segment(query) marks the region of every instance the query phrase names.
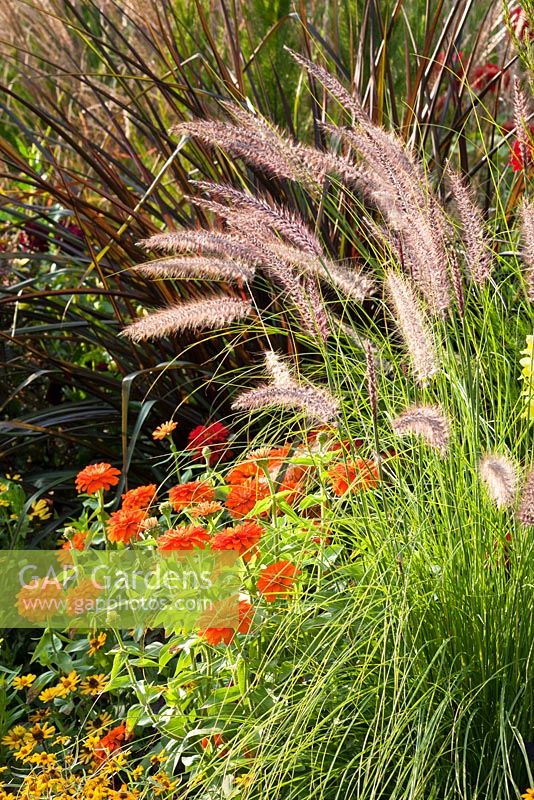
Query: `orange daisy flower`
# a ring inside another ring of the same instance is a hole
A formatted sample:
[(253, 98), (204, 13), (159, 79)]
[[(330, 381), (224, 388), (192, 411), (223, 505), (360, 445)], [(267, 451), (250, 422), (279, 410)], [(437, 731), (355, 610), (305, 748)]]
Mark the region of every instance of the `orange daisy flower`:
[(234, 517), (244, 517), (252, 510), (258, 501), (270, 495), (270, 487), (266, 480), (259, 480), (255, 478), (248, 478), (240, 485), (232, 485), (226, 499), (226, 506), (230, 512)]
[(182, 550), (189, 550), (198, 547), (204, 550), (206, 544), (210, 539), (210, 535), (202, 526), (188, 525), (174, 529), (169, 529), (161, 536), (156, 541), (157, 549), (161, 551)]
[(235, 551), (242, 555), (246, 562), (257, 552), (256, 544), (260, 541), (263, 531), (260, 525), (253, 521), (246, 521), (233, 528), (227, 528), (216, 534), (213, 538), (211, 544), (211, 550), (226, 550)]
[(146, 510), (133, 508), (131, 509), (121, 509), (111, 514), (107, 526), (107, 533), (109, 541), (114, 542), (122, 542), (127, 544), (134, 538), (138, 537), (142, 529), (142, 524), (146, 518)]
[(366, 459), (358, 459), (354, 462), (339, 463), (333, 466), (327, 473), (332, 485), (332, 489), (337, 496), (341, 496), (345, 494), (349, 488), (356, 492), (369, 489), (374, 488), (378, 485), (379, 478), (379, 474), (377, 465), (374, 461)]
[(102, 489), (107, 490), (118, 483), (121, 472), (107, 463), (90, 464), (79, 472), (76, 478), (76, 489), (78, 493), (94, 494)]
[(189, 511), (190, 516), (194, 518), (203, 517), (207, 517), (219, 512), (224, 508), (220, 503), (216, 502), (204, 502), (206, 503), (201, 503), (196, 506), (192, 507)]
[(279, 596), (283, 596), (287, 595), (300, 571), (297, 567), (289, 562), (284, 560), (275, 563), (266, 567), (260, 574), (257, 584), (258, 591), (262, 594), (268, 602), (273, 602)]
[(156, 484), (151, 484), (138, 487), (130, 490), (122, 495), (122, 507), (124, 510), (131, 509), (146, 509), (154, 502), (156, 495)]
[(172, 505), (175, 511), (180, 511), (194, 504), (212, 502), (215, 498), (215, 491), (206, 481), (194, 481), (172, 487), (169, 492), (169, 501)]
[(172, 421), (168, 421), (161, 424), (152, 432), (152, 437), (156, 440), (162, 440), (171, 434), (177, 427), (177, 423)]
[(243, 600), (239, 602), (239, 621), (237, 631), (233, 628), (225, 627), (209, 627), (201, 630), (198, 634), (210, 644), (215, 646), (223, 642), (227, 645), (231, 643), (236, 633), (241, 633), (245, 634), (249, 632), (252, 625), (254, 613), (253, 606), (247, 601)]

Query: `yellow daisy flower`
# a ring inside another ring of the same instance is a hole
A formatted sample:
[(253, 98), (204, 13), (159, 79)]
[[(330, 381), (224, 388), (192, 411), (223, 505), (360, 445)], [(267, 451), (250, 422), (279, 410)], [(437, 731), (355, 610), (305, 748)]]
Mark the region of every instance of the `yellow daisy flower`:
[(7, 734), (2, 737), (2, 743), (11, 750), (18, 750), (25, 744), (28, 738), (28, 731), (21, 725), (17, 725), (9, 730)]
[(109, 727), (114, 721), (112, 715), (107, 712), (101, 712), (95, 719), (88, 722), (86, 726), (86, 731), (89, 733), (93, 733), (101, 731), (105, 728)]
[(81, 694), (86, 695), (97, 696), (106, 690), (107, 682), (107, 676), (102, 673), (90, 676), (82, 681), (80, 688)]
[(24, 762), (28, 760), (32, 753), (37, 743), (38, 742), (30, 741), (22, 746), (15, 754), (15, 758)]
[(37, 518), (44, 521), (50, 519), (52, 516), (52, 512), (49, 506), (49, 503), (44, 499), (40, 499), (33, 502), (31, 506), (30, 512), (27, 517), (30, 519)]
[(39, 722), (46, 718), (50, 716), (51, 710), (43, 708), (41, 709), (37, 709), (28, 716), (28, 722), (33, 723)]
[(35, 741), (36, 743), (40, 743), (50, 738), (52, 738), (56, 731), (55, 727), (46, 722), (42, 723), (37, 723), (28, 731), (28, 741)]
[(122, 784), (121, 789), (117, 791), (113, 791), (109, 793), (110, 800), (136, 800), (139, 796), (139, 791), (134, 789), (129, 791), (125, 784)]
[(30, 687), (36, 679), (36, 675), (32, 674), (28, 674), (23, 676), (16, 676), (13, 680), (13, 687), (18, 690), (23, 688)]
[(76, 671), (71, 671), (68, 675), (61, 678), (58, 685), (62, 687), (64, 692), (61, 696), (65, 696), (72, 692), (75, 692), (80, 679)]
[(173, 790), (179, 783), (179, 779), (172, 781), (167, 774), (163, 772), (160, 772), (155, 775), (153, 779), (156, 784), (154, 787), (154, 794), (159, 795)]
[(53, 753), (49, 753), (43, 752), (34, 754), (28, 758), (28, 762), (38, 765), (43, 766), (52, 766), (56, 765), (57, 761), (57, 756)]
[(525, 404), (526, 408), (522, 416), (529, 420), (534, 420), (534, 336), (530, 335), (526, 337), (526, 349), (522, 351), (523, 358), (519, 359), (522, 367), (521, 376), (523, 383), (523, 387), (522, 394), (525, 399)]
[(55, 686), (44, 689), (39, 695), (39, 699), (43, 702), (49, 702), (57, 697), (62, 696), (63, 690), (62, 686)]
[(104, 632), (102, 632), (97, 635), (89, 638), (89, 646), (88, 655), (92, 656), (98, 651), (105, 645), (107, 638), (107, 634)]

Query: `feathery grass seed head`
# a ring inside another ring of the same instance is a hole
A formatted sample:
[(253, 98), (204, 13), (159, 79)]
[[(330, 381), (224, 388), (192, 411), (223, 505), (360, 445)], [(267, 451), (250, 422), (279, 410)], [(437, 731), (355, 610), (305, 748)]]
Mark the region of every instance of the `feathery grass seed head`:
[(395, 317), (398, 327), (411, 359), (413, 372), (418, 383), (425, 385), (438, 371), (437, 360), (432, 331), (414, 291), (406, 278), (390, 271), (386, 279), (386, 287), (395, 312)]
[(527, 477), (522, 494), (519, 508), (517, 514), (517, 518), (520, 523), (525, 526), (534, 526), (534, 469), (531, 469)]
[(481, 479), (485, 485), (489, 495), (498, 508), (505, 508), (511, 506), (515, 499), (517, 480), (516, 470), (511, 460), (504, 456), (496, 454), (488, 454), (481, 459), (479, 466), (479, 471)]
[(133, 323), (124, 329), (122, 334), (136, 342), (166, 336), (180, 331), (224, 328), (236, 321), (244, 318), (252, 312), (251, 302), (223, 296), (209, 298), (205, 300), (182, 303), (155, 312)]
[(449, 422), (443, 412), (438, 406), (417, 405), (407, 409), (393, 420), (392, 427), (395, 433), (401, 437), (412, 434), (422, 437), (427, 444), (439, 451), (442, 456), (446, 454), (450, 437), (450, 429)]

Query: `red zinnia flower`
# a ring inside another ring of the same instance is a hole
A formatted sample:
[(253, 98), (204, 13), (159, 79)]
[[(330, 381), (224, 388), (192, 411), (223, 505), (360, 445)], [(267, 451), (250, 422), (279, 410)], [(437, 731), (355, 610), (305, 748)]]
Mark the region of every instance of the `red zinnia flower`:
[(211, 645), (215, 646), (221, 643), (230, 644), (234, 637), (236, 632), (244, 634), (249, 633), (253, 620), (254, 612), (253, 607), (248, 601), (242, 600), (239, 603), (239, 621), (237, 631), (232, 628), (226, 627), (209, 627), (199, 631), (199, 635), (207, 641)]
[(146, 509), (154, 502), (156, 494), (156, 484), (151, 484), (138, 487), (130, 490), (122, 495), (122, 507), (124, 510), (129, 509)]
[(142, 530), (142, 524), (146, 518), (146, 510), (133, 508), (131, 509), (121, 509), (111, 514), (107, 526), (107, 533), (109, 541), (114, 542), (122, 542), (126, 544), (130, 542), (133, 538), (137, 538)]
[(76, 478), (76, 488), (78, 493), (94, 494), (102, 489), (107, 490), (118, 483), (121, 472), (107, 463), (90, 464), (79, 472)]
[[(531, 164), (534, 159), (534, 143), (531, 141), (525, 141), (525, 134), (516, 138), (512, 146), (509, 163), (513, 171), (516, 172), (523, 170)], [(531, 137), (534, 133), (534, 126), (530, 126), (530, 131)], [(525, 162), (525, 155), (526, 157), (526, 165)]]
[[(501, 69), (497, 64), (488, 63), (475, 68), (473, 71), (470, 78), (471, 88), (475, 90), (483, 90), (495, 77), (501, 73)], [(504, 86), (508, 85), (510, 78), (508, 73), (502, 73), (502, 82)], [(489, 91), (495, 92), (498, 88), (499, 82), (496, 80)]]
[(379, 477), (378, 468), (375, 462), (367, 459), (357, 459), (354, 463), (350, 462), (335, 464), (327, 473), (332, 485), (333, 491), (337, 496), (341, 496), (345, 494), (349, 488), (354, 491), (366, 490), (377, 486)]
[(248, 478), (240, 485), (232, 485), (226, 500), (226, 506), (230, 512), (234, 517), (243, 517), (251, 511), (259, 500), (269, 496), (270, 494), (270, 488), (267, 480), (260, 480), (253, 478)]
[(226, 459), (228, 452), (226, 446), (230, 432), (228, 428), (219, 422), (215, 422), (208, 425), (199, 425), (190, 432), (186, 449), (192, 452), (196, 458), (201, 458), (204, 447), (210, 447), (210, 464), (214, 463), (219, 460), (224, 456)]
[(227, 528), (215, 535), (212, 540), (211, 547), (212, 550), (224, 550), (235, 551), (242, 555), (246, 562), (256, 553), (256, 546), (262, 535), (263, 531), (260, 525), (253, 521), (246, 521), (233, 528)]
[(169, 529), (161, 536), (156, 541), (157, 549), (161, 551), (182, 550), (189, 550), (198, 547), (205, 550), (205, 544), (209, 541), (210, 537), (207, 531), (202, 526), (188, 525), (174, 529)]
[(215, 498), (215, 491), (206, 481), (195, 481), (178, 485), (170, 489), (169, 494), (169, 501), (172, 505), (175, 511), (180, 511), (194, 504), (212, 502)]
[(266, 567), (260, 574), (257, 584), (258, 591), (262, 594), (268, 602), (273, 602), (277, 597), (287, 595), (300, 571), (297, 567), (290, 562), (283, 560), (275, 563)]

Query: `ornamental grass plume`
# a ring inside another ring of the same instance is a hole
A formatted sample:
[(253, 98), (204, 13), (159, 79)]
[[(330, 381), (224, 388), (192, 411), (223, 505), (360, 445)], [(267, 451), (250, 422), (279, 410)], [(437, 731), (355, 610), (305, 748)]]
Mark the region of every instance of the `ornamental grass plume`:
[(254, 114), (234, 105), (226, 104), (226, 108), (236, 119), (236, 123), (197, 119), (187, 122), (183, 122), (171, 129), (171, 133), (190, 136), (211, 147), (219, 147), (234, 158), (240, 158), (248, 164), (271, 177), (280, 178), (287, 178), (303, 184), (311, 193), (316, 193), (325, 176), (329, 160), (319, 158), (319, 153), (313, 148), (294, 142), (287, 136)]
[(262, 253), (251, 247), (250, 243), (241, 241), (237, 236), (210, 230), (183, 230), (157, 234), (140, 241), (139, 245), (148, 250), (167, 252), (177, 252), (186, 253), (203, 251), (203, 252), (240, 260), (253, 265), (262, 263)]
[(222, 329), (234, 322), (250, 315), (252, 311), (251, 303), (240, 299), (221, 296), (210, 296), (206, 300), (188, 302), (175, 305), (156, 312), (138, 320), (125, 328), (121, 333), (135, 342), (139, 342), (169, 335), (186, 330), (197, 331), (205, 329)]
[(291, 385), (294, 381), (290, 369), (279, 354), (271, 350), (267, 350), (264, 355), (265, 359), (265, 365), (268, 372), (274, 383), (278, 386)]
[(185, 279), (203, 279), (212, 281), (239, 282), (250, 282), (254, 277), (255, 270), (253, 266), (235, 260), (203, 257), (170, 257), (172, 258), (158, 259), (135, 266), (133, 270), (150, 278)]
[(451, 192), (456, 205), (463, 232), (463, 239), (465, 246), (466, 263), (468, 267), (470, 276), (475, 283), (480, 286), (484, 285), (490, 276), (491, 264), (490, 244), (485, 229), (482, 213), (475, 200), (471, 189), (460, 175), (451, 169), (448, 169), (448, 176)]
[[(317, 238), (296, 214), (282, 207), (269, 205), (264, 199), (255, 197), (231, 186), (204, 181), (198, 181), (194, 184), (199, 190), (228, 202), (228, 207), (245, 212), (258, 223), (276, 230), (292, 245), (298, 249), (309, 254), (319, 256), (323, 256), (323, 247)], [(203, 203), (199, 198), (189, 198), (196, 203)]]
[(530, 301), (534, 303), (534, 202), (531, 200), (525, 200), (520, 208), (521, 220), (522, 246), (522, 258), (525, 265), (525, 278), (527, 290), (527, 296)]
[(274, 384), (268, 384), (246, 391), (237, 397), (232, 406), (233, 410), (263, 410), (275, 407), (303, 412), (312, 424), (320, 423), (325, 424), (336, 420), (339, 410), (339, 403), (327, 390), (313, 386), (302, 386), (294, 384), (289, 386), (278, 386)]
[(514, 503), (517, 485), (517, 476), (515, 467), (511, 460), (504, 456), (496, 454), (488, 454), (481, 459), (479, 466), (479, 473), (481, 478), (487, 489), (489, 495), (498, 508), (505, 508), (509, 507)]
[(449, 422), (441, 409), (437, 406), (418, 405), (408, 408), (393, 420), (392, 427), (395, 433), (401, 437), (412, 434), (422, 437), (427, 444), (439, 451), (442, 456), (446, 454), (450, 437), (450, 429)]
[(516, 141), (512, 155), (512, 161), (515, 155), (518, 166), (518, 170), (514, 169), (514, 164), (512, 163), (512, 167), (514, 171), (527, 168), (532, 160), (531, 153), (530, 130), (527, 121), (529, 116), (528, 109), (528, 101), (526, 96), (521, 88), (519, 80), (515, 76), (513, 86), (513, 100), (514, 122), (516, 137)]
[(530, 470), (525, 483), (522, 494), (519, 508), (517, 514), (517, 518), (520, 523), (525, 526), (534, 526), (534, 468)]
[(407, 279), (391, 271), (386, 278), (386, 288), (395, 311), (394, 315), (400, 332), (410, 356), (413, 371), (416, 381), (423, 386), (438, 372), (437, 360), (432, 331), (416, 295)]
[(297, 383), (279, 356), (272, 351), (268, 351), (265, 357), (267, 370), (272, 378), (273, 382), (245, 391), (237, 397), (232, 406), (233, 410), (258, 410), (277, 407), (287, 409), (292, 409), (303, 412), (310, 421), (314, 424), (318, 422), (323, 424), (334, 421), (337, 417), (339, 412), (339, 401), (324, 388), (310, 385), (306, 386)]
[(443, 315), (450, 305), (450, 282), (448, 272), (447, 242), (449, 238), (449, 227), (443, 210), (435, 198), (427, 179), (412, 153), (400, 138), (372, 123), (360, 104), (333, 76), (307, 59), (292, 53), (294, 59), (322, 84), (354, 118), (356, 125), (350, 128), (328, 125), (323, 127), (336, 137), (340, 137), (356, 151), (361, 160), (357, 166), (333, 157), (332, 166), (344, 182), (354, 185), (377, 206), (392, 229), (403, 238), (404, 260), (433, 313)]

